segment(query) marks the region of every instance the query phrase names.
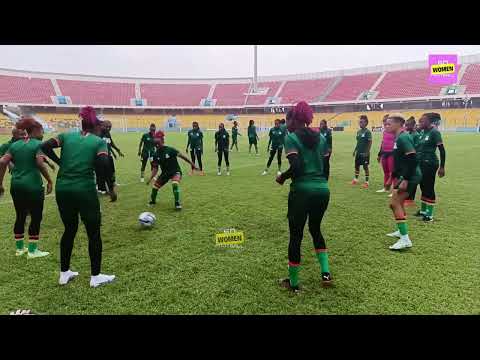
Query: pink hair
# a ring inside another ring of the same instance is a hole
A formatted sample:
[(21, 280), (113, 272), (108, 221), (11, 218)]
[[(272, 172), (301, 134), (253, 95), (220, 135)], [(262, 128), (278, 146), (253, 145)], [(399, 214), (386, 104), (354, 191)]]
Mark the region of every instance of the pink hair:
[(82, 119), (82, 129), (85, 130), (93, 129), (99, 122), (98, 118), (97, 118), (95, 109), (94, 108), (90, 106), (86, 106), (81, 109), (79, 114)]
[(298, 125), (303, 124), (307, 125), (311, 124), (311, 123), (313, 119), (313, 111), (311, 107), (309, 106), (307, 102), (303, 101), (300, 101), (295, 107), (293, 112), (293, 116), (295, 120), (295, 121)]

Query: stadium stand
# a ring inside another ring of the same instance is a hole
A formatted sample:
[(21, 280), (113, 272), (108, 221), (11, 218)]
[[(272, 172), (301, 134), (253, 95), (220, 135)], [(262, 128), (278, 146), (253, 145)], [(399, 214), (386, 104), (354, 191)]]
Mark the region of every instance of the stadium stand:
[(480, 64), (471, 64), (466, 70), (460, 82), (460, 85), (466, 85), (466, 94), (476, 94), (480, 93)]
[(140, 87), (142, 98), (147, 99), (147, 104), (151, 106), (199, 106), (202, 98), (207, 98), (211, 86), (207, 84), (141, 84)]
[(51, 96), (55, 96), (55, 91), (51, 82), (50, 79), (31, 78), (25, 77), (0, 75), (0, 102), (21, 103), (46, 104), (52, 104)]
[(274, 96), (279, 88), (281, 84), (281, 82), (261, 82), (263, 83), (258, 83), (258, 88), (268, 88), (268, 90), (265, 95), (260, 95), (248, 96), (246, 104), (249, 105), (261, 105), (265, 104), (268, 98)]
[(80, 105), (101, 105), (124, 106), (130, 106), (130, 100), (135, 97), (135, 84), (131, 83), (105, 82), (87, 81), (65, 80), (57, 79), (57, 82), (63, 95), (71, 98), (73, 104)]
[(413, 70), (393, 71), (387, 73), (383, 79), (374, 90), (379, 92), (375, 99), (409, 98), (409, 97), (439, 96), (441, 89), (444, 85), (438, 84), (432, 84), (429, 80), (429, 69), (415, 69)]
[(347, 76), (343, 77), (341, 81), (337, 85), (332, 92), (328, 95), (324, 101), (342, 101), (355, 100), (364, 92), (370, 90), (375, 83), (378, 79), (382, 73), (375, 73), (373, 74), (366, 74)]
[(219, 106), (240, 106), (244, 104), (246, 96), (245, 95), (250, 89), (250, 83), (244, 83), (242, 84), (217, 84), (214, 92), (212, 96), (214, 100), (217, 99), (216, 105)]
[(335, 78), (327, 78), (325, 79), (303, 80), (288, 81), (283, 88), (279, 95), (281, 98), (281, 103), (285, 104), (288, 103), (295, 103), (301, 100), (304, 100), (308, 102), (311, 102), (322, 95), (334, 79)]

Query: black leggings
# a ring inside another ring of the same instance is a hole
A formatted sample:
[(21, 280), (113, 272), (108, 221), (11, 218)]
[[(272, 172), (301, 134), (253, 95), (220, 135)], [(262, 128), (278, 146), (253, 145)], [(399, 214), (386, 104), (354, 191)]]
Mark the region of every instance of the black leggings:
[(75, 237), (78, 229), (79, 221), (79, 215), (85, 226), (89, 242), (88, 247), (91, 265), (91, 275), (94, 276), (100, 274), (102, 254), (102, 242), (100, 232), (101, 221), (100, 206), (98, 198), (95, 191), (70, 191), (72, 190), (61, 191), (57, 189), (56, 195), (56, 199), (61, 218), (65, 228), (60, 245), (61, 267), (62, 272), (66, 271), (70, 269), (70, 261)]
[(325, 155), (323, 162), (324, 160), (324, 174), (327, 180), (329, 179), (330, 169), (330, 155), (326, 156)]
[(218, 167), (221, 167), (222, 160), (222, 156), (226, 157), (225, 158), (225, 163), (228, 168), (229, 166), (229, 160), (228, 149), (223, 149), (225, 150), (218, 150)]
[(191, 160), (193, 164), (195, 164), (195, 160), (197, 157), (198, 161), (199, 168), (202, 172), (203, 169), (202, 160), (202, 151), (197, 149), (190, 151), (191, 156)]
[(148, 153), (147, 155), (143, 154), (142, 157), (141, 173), (142, 172), (144, 172), (148, 161), (149, 159)]
[(431, 163), (421, 161), (420, 166), (422, 174), (422, 179), (420, 185), (422, 196), (422, 200), (431, 203), (435, 203), (436, 198), (435, 189), (434, 191), (437, 170), (438, 172), (439, 164), (437, 163)]
[(28, 194), (27, 192), (13, 189), (10, 190), (16, 213), (16, 220), (14, 226), (14, 234), (19, 238), (23, 238), (25, 229), (26, 217), (30, 214), (31, 219), (28, 231), (31, 240), (38, 240), (43, 214), (44, 198), (44, 194), (43, 190), (40, 194)]
[(283, 148), (281, 147), (273, 149), (270, 151), (270, 155), (267, 164), (267, 168), (269, 168), (272, 162), (275, 155), (276, 153), (277, 155), (278, 166), (280, 169), (282, 161), (281, 160)]
[(237, 139), (235, 138), (232, 139), (232, 144), (230, 149), (234, 149), (233, 148), (235, 145), (237, 152), (238, 150), (238, 148)]
[(290, 236), (290, 240), (288, 250), (288, 258), (290, 262), (299, 264), (301, 261), (301, 244), (303, 237), (303, 233), (306, 221), (308, 216), (309, 231), (312, 237), (315, 249), (325, 249), (326, 245), (325, 240), (321, 232), (321, 224), (324, 214), (328, 207), (330, 194), (328, 188), (323, 191), (316, 193), (304, 192), (306, 193), (294, 192), (290, 191), (288, 202), (288, 213)]
[[(112, 156), (109, 156), (109, 169), (107, 174), (111, 179), (112, 184), (115, 184), (116, 177), (115, 176), (115, 165), (114, 160)], [(107, 180), (98, 174), (102, 174), (101, 173), (100, 171), (96, 171), (97, 178), (97, 182), (98, 190), (103, 191), (107, 191)]]

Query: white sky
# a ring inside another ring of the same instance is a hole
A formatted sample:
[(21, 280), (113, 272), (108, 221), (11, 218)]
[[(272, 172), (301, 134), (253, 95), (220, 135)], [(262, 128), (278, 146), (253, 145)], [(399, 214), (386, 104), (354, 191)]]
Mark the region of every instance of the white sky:
[[(246, 45), (222, 45), (208, 46), (204, 45), (160, 46), (156, 45), (128, 46), (123, 45), (103, 46), (78, 45), (58, 46), (43, 45), (27, 46), (0, 45), (0, 67), (4, 68), (37, 71), (113, 76), (180, 78), (229, 77), (252, 77), (253, 67), (253, 47)], [(429, 54), (454, 54), (463, 55), (480, 54), (480, 46), (476, 45), (461, 46), (457, 45), (434, 46), (424, 45), (367, 45), (310, 45), (306, 46), (276, 45), (259, 45), (258, 50), (258, 75), (280, 75), (327, 71), (411, 61), (426, 60)]]

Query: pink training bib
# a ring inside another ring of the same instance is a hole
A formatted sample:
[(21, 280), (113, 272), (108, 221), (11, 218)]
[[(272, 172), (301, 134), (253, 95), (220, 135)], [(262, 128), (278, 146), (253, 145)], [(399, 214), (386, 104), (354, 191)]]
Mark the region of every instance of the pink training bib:
[(382, 147), (382, 151), (385, 152), (392, 152), (393, 150), (395, 139), (395, 135), (392, 133), (391, 133), (384, 131), (383, 134)]

